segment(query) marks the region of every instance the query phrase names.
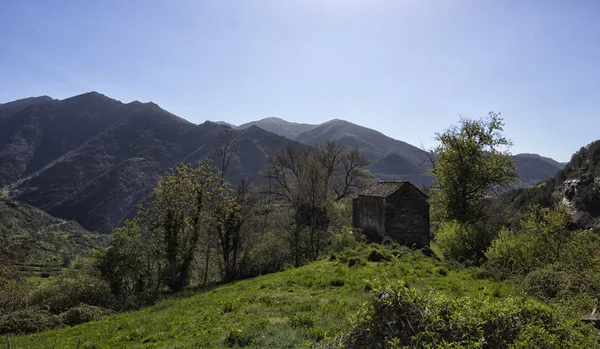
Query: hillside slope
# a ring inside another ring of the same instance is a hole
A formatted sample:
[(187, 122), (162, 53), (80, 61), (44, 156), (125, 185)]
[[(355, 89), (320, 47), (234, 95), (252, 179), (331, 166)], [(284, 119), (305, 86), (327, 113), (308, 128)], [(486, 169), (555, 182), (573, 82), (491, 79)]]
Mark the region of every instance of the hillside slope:
[(68, 261), (84, 255), (91, 250), (108, 245), (108, 237), (88, 232), (75, 222), (61, 219), (51, 216), (32, 206), (0, 197), (0, 241), (9, 253), (11, 258), (17, 265), (24, 276), (39, 276), (40, 272), (50, 273), (59, 271)]
[(251, 126), (257, 126), (263, 129), (285, 137), (287, 138), (294, 139), (299, 135), (312, 129), (318, 126), (318, 125), (291, 122), (275, 117), (269, 117), (257, 121), (253, 121), (248, 123), (243, 124), (237, 127), (239, 129), (245, 129)]
[(502, 199), (511, 204), (511, 208), (515, 211), (521, 211), (530, 205), (550, 206), (557, 203), (561, 203), (571, 208), (577, 225), (582, 228), (591, 228), (597, 226), (600, 219), (600, 141), (596, 141), (577, 151), (562, 170), (551, 178), (533, 187), (506, 193)]
[(11, 103), (13, 113), (0, 119), (0, 182), (0, 187), (7, 185), (42, 168), (100, 133), (141, 106), (139, 102), (124, 104), (95, 92), (91, 92), (59, 101), (46, 98), (29, 99), (25, 102), (21, 101), (15, 105)]
[(190, 291), (183, 295), (164, 299), (154, 306), (144, 310), (107, 317), (97, 322), (30, 335), (11, 338), (11, 348), (44, 348), (47, 343), (55, 343), (56, 347), (75, 346), (101, 348), (221, 348), (235, 347), (268, 348), (306, 348), (324, 340), (332, 338), (349, 323), (350, 319), (370, 296), (367, 290), (379, 281), (398, 279), (404, 280), (412, 286), (424, 289), (432, 288), (453, 296), (475, 295), (479, 294), (502, 298), (519, 292), (513, 285), (473, 278), (471, 271), (464, 269), (445, 269), (444, 264), (423, 256), (418, 251), (387, 262), (369, 262), (364, 266), (349, 267), (346, 261), (321, 261), (302, 267), (221, 286), (209, 290)]
[(375, 177), (382, 179), (406, 179), (418, 184), (430, 185), (433, 178), (425, 174), (430, 165), (430, 160), (425, 151), (407, 143), (390, 138), (377, 131), (342, 120), (335, 119), (322, 124), (308, 131), (297, 136), (296, 140), (309, 145), (313, 145), (326, 142), (330, 140), (338, 140), (348, 147), (352, 148), (356, 147), (372, 162), (368, 169)]

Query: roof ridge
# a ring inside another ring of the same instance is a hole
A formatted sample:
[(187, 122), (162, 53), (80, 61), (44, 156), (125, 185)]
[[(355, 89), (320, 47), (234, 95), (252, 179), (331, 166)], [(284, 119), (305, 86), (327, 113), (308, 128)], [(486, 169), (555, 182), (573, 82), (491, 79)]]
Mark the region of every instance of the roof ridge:
[(407, 183), (410, 181), (380, 181), (362, 191), (359, 195), (365, 196), (382, 197), (386, 197), (392, 194), (398, 190)]

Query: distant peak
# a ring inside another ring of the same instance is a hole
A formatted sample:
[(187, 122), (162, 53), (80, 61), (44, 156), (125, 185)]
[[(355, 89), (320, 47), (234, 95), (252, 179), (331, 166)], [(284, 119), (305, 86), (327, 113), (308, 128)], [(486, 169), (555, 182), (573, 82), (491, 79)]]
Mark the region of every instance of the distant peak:
[(105, 95), (95, 91), (91, 91), (89, 92), (88, 92), (73, 96), (62, 100), (62, 101), (79, 100), (102, 99), (113, 100), (115, 100)]

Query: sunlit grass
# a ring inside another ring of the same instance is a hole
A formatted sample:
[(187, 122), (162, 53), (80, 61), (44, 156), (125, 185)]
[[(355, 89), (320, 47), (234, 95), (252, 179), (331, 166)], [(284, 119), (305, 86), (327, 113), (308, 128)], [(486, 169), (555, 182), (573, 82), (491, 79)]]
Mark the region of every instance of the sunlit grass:
[[(476, 280), (468, 269), (452, 269), (442, 262), (424, 257), (418, 252), (387, 262), (369, 262), (364, 266), (350, 266), (339, 257), (332, 261), (322, 260), (303, 267), (225, 285), (208, 290), (187, 291), (180, 295), (163, 299), (147, 309), (107, 317), (99, 321), (11, 339), (11, 348), (211, 348), (242, 346), (260, 348), (307, 348), (320, 341), (333, 337), (348, 324), (349, 319), (370, 296), (369, 290), (373, 284), (398, 279), (405, 280), (406, 284), (424, 289), (433, 288), (450, 295), (463, 296), (483, 293), (501, 298), (518, 292), (512, 285), (488, 280)], [(357, 250), (356, 254), (366, 254), (366, 250)]]

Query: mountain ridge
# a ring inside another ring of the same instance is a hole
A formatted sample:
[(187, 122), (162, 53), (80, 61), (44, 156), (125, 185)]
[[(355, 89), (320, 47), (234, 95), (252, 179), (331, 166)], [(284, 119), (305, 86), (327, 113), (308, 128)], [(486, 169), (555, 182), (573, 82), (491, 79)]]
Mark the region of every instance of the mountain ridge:
[[(207, 122), (195, 124), (163, 109), (155, 103), (134, 101), (125, 103), (93, 91), (61, 100), (44, 97), (20, 100), (11, 107), (19, 110), (0, 118), (0, 188), (12, 198), (30, 204), (55, 216), (79, 222), (86, 229), (107, 233), (134, 215), (138, 204), (144, 201), (163, 173), (179, 162), (193, 163), (205, 158), (216, 160), (215, 143), (216, 135), (223, 130), (230, 130), (234, 145), (240, 153), (232, 162), (226, 177), (233, 182), (243, 172), (254, 175), (267, 165), (268, 154), (286, 146), (305, 147), (336, 139), (348, 147), (357, 147), (371, 162), (368, 169), (377, 179), (405, 179), (421, 185), (430, 185), (433, 178), (426, 173), (430, 162), (427, 152), (405, 142), (393, 139), (380, 132), (340, 119), (333, 119), (318, 125), (289, 122), (279, 118), (267, 118), (232, 128), (222, 122)], [(547, 167), (542, 174), (548, 176), (552, 171), (553, 159), (525, 155), (519, 158), (522, 162), (539, 161)], [(537, 177), (528, 179), (527, 185), (536, 181)], [(531, 165), (529, 170), (535, 170), (537, 165)]]

